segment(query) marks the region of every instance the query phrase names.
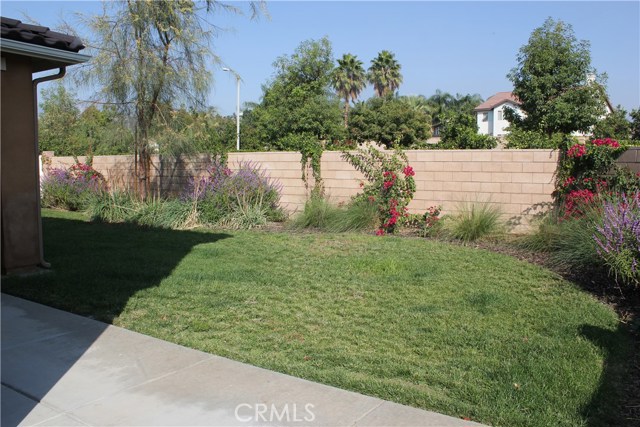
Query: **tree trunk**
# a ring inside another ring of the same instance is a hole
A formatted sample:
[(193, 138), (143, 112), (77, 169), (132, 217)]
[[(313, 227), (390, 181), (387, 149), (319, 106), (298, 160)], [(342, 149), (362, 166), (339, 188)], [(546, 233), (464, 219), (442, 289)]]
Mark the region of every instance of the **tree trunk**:
[(344, 124), (345, 129), (349, 128), (348, 127), (348, 123), (349, 105), (349, 100), (347, 99), (345, 99)]

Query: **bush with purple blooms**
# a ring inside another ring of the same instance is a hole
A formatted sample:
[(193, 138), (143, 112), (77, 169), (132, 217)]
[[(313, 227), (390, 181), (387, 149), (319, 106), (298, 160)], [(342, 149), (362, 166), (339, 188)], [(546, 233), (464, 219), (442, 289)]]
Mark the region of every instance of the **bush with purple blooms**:
[(57, 168), (53, 168), (46, 171), (41, 182), (41, 203), (43, 207), (64, 209), (73, 211), (85, 209), (91, 197), (105, 191), (107, 187), (104, 177), (88, 164), (78, 162), (67, 169)]
[(196, 203), (199, 216), (199, 221), (205, 224), (213, 224), (231, 226), (235, 228), (251, 228), (255, 226), (265, 224), (267, 220), (278, 221), (284, 220), (284, 213), (279, 205), (281, 186), (272, 180), (260, 166), (252, 162), (240, 162), (237, 169), (233, 171), (220, 161), (216, 161), (208, 171), (208, 175), (204, 178), (197, 180), (192, 180), (186, 193), (182, 198)]
[(596, 249), (598, 254), (604, 261), (610, 272), (619, 284), (630, 285), (636, 287), (640, 285), (640, 193), (628, 197), (623, 195), (617, 200), (604, 201), (602, 215), (602, 224), (596, 227), (596, 231), (593, 237), (597, 245)]

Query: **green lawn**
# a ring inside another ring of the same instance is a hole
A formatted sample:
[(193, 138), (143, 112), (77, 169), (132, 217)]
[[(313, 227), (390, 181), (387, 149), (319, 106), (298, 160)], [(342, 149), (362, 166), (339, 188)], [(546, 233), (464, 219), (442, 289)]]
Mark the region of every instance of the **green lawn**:
[(589, 426), (618, 424), (616, 384), (624, 378), (630, 343), (613, 310), (551, 272), (503, 255), (426, 240), (358, 235), (207, 231), (170, 231), (115, 224), (90, 224), (77, 214), (44, 211), (46, 258), (55, 266), (52, 274), (2, 280), (3, 291), (98, 319), (173, 342), (300, 377), (426, 409), (499, 426)]

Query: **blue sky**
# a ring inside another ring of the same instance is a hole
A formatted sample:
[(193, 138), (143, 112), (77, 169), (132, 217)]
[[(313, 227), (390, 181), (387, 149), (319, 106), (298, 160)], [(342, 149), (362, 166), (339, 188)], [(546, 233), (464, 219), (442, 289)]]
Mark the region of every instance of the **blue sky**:
[[(483, 2), (395, 2), (389, 1), (367, 2), (358, 1), (294, 2), (275, 1), (266, 3), (270, 17), (254, 20), (229, 14), (220, 14), (210, 18), (213, 23), (229, 30), (220, 33), (214, 41), (215, 51), (228, 66), (236, 70), (242, 76), (241, 101), (260, 101), (261, 87), (273, 74), (272, 62), (279, 56), (292, 53), (301, 41), (329, 36), (336, 58), (347, 52), (357, 55), (366, 67), (381, 49), (393, 51), (402, 66), (404, 81), (399, 90), (400, 95), (432, 95), (437, 88), (452, 93), (478, 93), (485, 99), (496, 92), (510, 90), (512, 86), (506, 75), (516, 64), (516, 56), (520, 47), (526, 43), (533, 29), (540, 26), (548, 16), (572, 24), (577, 38), (591, 41), (592, 64), (597, 70), (608, 74), (608, 92), (613, 105), (620, 104), (628, 110), (640, 107), (640, 1), (614, 2)], [(0, 6), (2, 15), (24, 20), (23, 12), (41, 24), (54, 28), (63, 19), (74, 23), (74, 13), (96, 13), (102, 8), (99, 2), (85, 1), (67, 2), (3, 1)], [(224, 115), (235, 112), (235, 78), (217, 68), (214, 74), (214, 85), (208, 101)], [(360, 97), (367, 98), (373, 94), (369, 87)], [(239, 7), (247, 7), (243, 2), (232, 2)]]

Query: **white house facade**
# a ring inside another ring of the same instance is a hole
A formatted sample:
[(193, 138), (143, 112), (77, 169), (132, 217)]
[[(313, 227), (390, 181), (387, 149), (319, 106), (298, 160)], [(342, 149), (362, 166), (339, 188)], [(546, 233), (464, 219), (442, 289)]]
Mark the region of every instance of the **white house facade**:
[(517, 100), (511, 92), (499, 92), (488, 99), (474, 109), (476, 116), (478, 128), (478, 133), (497, 137), (504, 136), (509, 132), (505, 130), (509, 125), (509, 122), (505, 119), (504, 114), (505, 107), (513, 108), (518, 114), (522, 114)]
[[(474, 110), (476, 116), (479, 134), (489, 135), (495, 137), (502, 137), (509, 133), (506, 129), (510, 123), (504, 118), (504, 111), (505, 107), (509, 107), (515, 111), (519, 116), (524, 116), (524, 112), (520, 109), (519, 102), (512, 92), (498, 92), (479, 105)], [(609, 100), (605, 98), (605, 114), (600, 118), (602, 119), (613, 112), (613, 108)], [(573, 132), (572, 136), (585, 137), (591, 133)]]

